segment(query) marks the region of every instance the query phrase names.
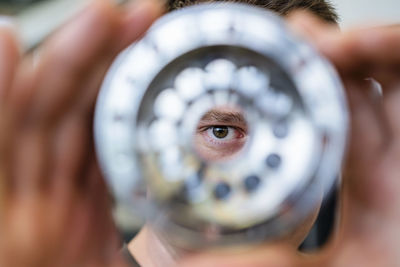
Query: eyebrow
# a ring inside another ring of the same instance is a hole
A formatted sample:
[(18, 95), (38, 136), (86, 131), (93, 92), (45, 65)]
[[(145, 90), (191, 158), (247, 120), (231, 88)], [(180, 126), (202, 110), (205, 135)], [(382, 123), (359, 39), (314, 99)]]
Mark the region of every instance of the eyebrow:
[(247, 123), (242, 113), (240, 112), (222, 111), (215, 109), (213, 109), (209, 111), (201, 118), (201, 122), (212, 121), (212, 122), (225, 123), (232, 123), (236, 124), (247, 125)]

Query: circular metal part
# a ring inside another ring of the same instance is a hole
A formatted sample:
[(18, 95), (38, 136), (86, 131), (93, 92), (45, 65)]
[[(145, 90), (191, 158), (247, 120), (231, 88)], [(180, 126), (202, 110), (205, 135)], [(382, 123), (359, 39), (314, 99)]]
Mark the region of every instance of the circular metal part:
[(146, 214), (157, 230), (167, 240), (177, 246), (196, 248), (212, 245), (221, 245), (277, 239), (299, 227), (299, 223), (319, 206), (321, 195), (330, 191), (340, 170), (346, 142), (348, 123), (347, 105), (340, 80), (331, 65), (309, 45), (291, 33), (280, 18), (262, 9), (233, 3), (199, 5), (168, 14), (155, 23), (144, 37), (121, 54), (111, 68), (105, 80), (97, 103), (95, 123), (95, 134), (98, 156), (109, 185), (118, 203), (131, 208), (133, 212)]

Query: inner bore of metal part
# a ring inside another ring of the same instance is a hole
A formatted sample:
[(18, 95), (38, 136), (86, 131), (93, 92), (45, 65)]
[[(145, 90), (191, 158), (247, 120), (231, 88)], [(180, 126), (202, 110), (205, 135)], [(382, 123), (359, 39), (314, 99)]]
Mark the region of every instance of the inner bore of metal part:
[(232, 207), (239, 201), (244, 205), (251, 205), (259, 196), (269, 192), (270, 185), (282, 181), (275, 177), (290, 163), (282, 145), (295, 137), (292, 121), (304, 115), (304, 106), (292, 81), (284, 70), (274, 61), (253, 51), (241, 47), (221, 46), (201, 48), (183, 55), (164, 67), (153, 80), (143, 97), (138, 116), (138, 128), (146, 129), (143, 141), (149, 148), (142, 157), (150, 170), (159, 169), (157, 175), (147, 175), (148, 179), (153, 179), (153, 195), (159, 194), (164, 196), (161, 200), (164, 206), (169, 206), (169, 216), (176, 222), (191, 228), (203, 227), (201, 222), (217, 222), (223, 224), (230, 222), (236, 227), (262, 221), (255, 214), (259, 211), (249, 211), (248, 217), (233, 213)]

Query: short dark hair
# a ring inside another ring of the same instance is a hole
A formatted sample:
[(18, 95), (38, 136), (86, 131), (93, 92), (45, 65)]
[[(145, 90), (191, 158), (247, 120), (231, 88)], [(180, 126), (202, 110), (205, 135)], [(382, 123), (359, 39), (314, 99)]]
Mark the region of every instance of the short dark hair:
[(335, 9), (332, 4), (332, 3), (327, 0), (168, 0), (168, 10), (170, 11), (178, 9), (195, 4), (207, 2), (236, 2), (245, 3), (265, 8), (275, 12), (280, 15), (285, 16), (292, 11), (301, 9), (303, 10), (307, 10), (311, 12), (325, 21), (331, 23), (338, 24), (338, 16)]

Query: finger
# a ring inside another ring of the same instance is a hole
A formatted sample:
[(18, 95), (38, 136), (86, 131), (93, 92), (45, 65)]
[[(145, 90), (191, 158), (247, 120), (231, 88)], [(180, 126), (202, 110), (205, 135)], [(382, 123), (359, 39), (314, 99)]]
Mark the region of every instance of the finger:
[[(392, 142), (391, 132), (385, 121), (383, 107), (366, 93), (368, 86), (367, 82), (360, 83), (353, 81), (347, 83), (351, 112), (351, 129), (349, 145), (346, 163), (343, 173), (344, 176), (342, 189), (343, 203), (341, 210), (342, 226), (346, 232), (356, 228), (361, 228), (364, 222), (361, 218), (363, 217), (362, 213), (373, 211), (377, 209), (375, 195), (377, 195), (373, 190), (379, 190), (377, 186), (381, 180), (381, 175), (371, 173), (380, 164)], [(347, 239), (353, 233), (346, 233)]]
[[(39, 130), (31, 131), (34, 135), (30, 136), (24, 130), (20, 128), (21, 123), (26, 122), (21, 117), (21, 107), (25, 106), (25, 100), (20, 98), (18, 102), (11, 103), (11, 95), (16, 93), (16, 88), (14, 85), (11, 90), (8, 91), (7, 101), (5, 101), (1, 107), (0, 120), (0, 168), (4, 185), (7, 190), (9, 196), (13, 195), (19, 183), (15, 169), (20, 173), (24, 172), (25, 168), (32, 170), (34, 174), (42, 171), (38, 168), (35, 167), (31, 164), (35, 161), (39, 161), (41, 160), (35, 157), (43, 154), (43, 136)], [(31, 75), (31, 67), (25, 64), (21, 64), (16, 72), (14, 82), (24, 86), (23, 88), (30, 88)], [(39, 143), (29, 143), (27, 147), (25, 147), (21, 144), (26, 144), (28, 140)], [(34, 157), (32, 160), (26, 157), (25, 152)], [(21, 165), (21, 162), (15, 161), (20, 159), (28, 165)], [(35, 151), (34, 147), (40, 148), (41, 150)], [(23, 176), (26, 180), (25, 174), (31, 174), (25, 172)]]
[[(102, 222), (95, 222), (91, 219), (93, 214), (90, 208), (90, 197), (82, 194), (74, 194), (71, 200), (67, 203), (71, 208), (70, 212), (66, 221), (67, 223), (65, 226), (67, 230), (63, 231), (63, 238), (58, 241), (61, 247), (60, 251), (57, 254), (57, 262), (65, 264), (61, 266), (86, 266), (82, 263), (87, 261), (87, 253), (90, 253), (92, 248), (94, 245), (91, 234), (91, 227), (96, 224)], [(65, 224), (65, 220), (61, 223)]]
[[(22, 181), (19, 185), (16, 190), (18, 194), (26, 194), (28, 190), (35, 192), (39, 192), (45, 190), (49, 190), (59, 196), (63, 196), (84, 190), (84, 186), (87, 182), (86, 174), (89, 161), (94, 157), (94, 145), (92, 135), (92, 113), (95, 102), (95, 96), (107, 66), (100, 61), (97, 68), (92, 69), (93, 74), (89, 74), (89, 84), (82, 78), (82, 94), (80, 98), (66, 110), (62, 117), (54, 124), (53, 129), (48, 129), (40, 127), (25, 127), (23, 132), (17, 135), (32, 138), (36, 133), (40, 133), (39, 137), (46, 137), (39, 143), (19, 142), (14, 145), (22, 151), (19, 154), (23, 157), (15, 161), (19, 166), (15, 168), (17, 173), (15, 180)], [(30, 160), (32, 153), (36, 153), (34, 159), (44, 160), (40, 166), (36, 160)], [(27, 150), (31, 145), (35, 145), (35, 149)], [(33, 172), (31, 168), (38, 168), (38, 171)], [(19, 136), (18, 140), (25, 140)], [(27, 175), (30, 175), (30, 179), (26, 179)], [(25, 161), (21, 160), (26, 157)]]
[(3, 101), (9, 89), (10, 89), (19, 60), (19, 51), (16, 39), (14, 33), (14, 29), (11, 23), (8, 22), (0, 17), (0, 80), (0, 106), (2, 106)]
[(400, 45), (400, 26), (396, 27), (375, 27), (351, 30), (342, 34), (338, 34), (329, 38), (320, 40), (321, 45), (320, 48), (334, 63), (340, 67), (352, 71), (364, 67), (368, 74), (373, 75), (373, 70), (388, 66), (399, 65), (400, 59), (400, 51), (398, 48)]
[[(58, 188), (51, 193), (53, 204), (53, 213), (64, 219), (59, 219), (59, 225), (63, 225), (72, 231), (61, 231), (64, 235), (58, 241), (62, 247), (57, 255), (57, 262), (65, 264), (61, 266), (91, 266), (91, 262), (95, 260), (100, 262), (96, 266), (104, 266), (100, 264), (104, 254), (95, 259), (92, 256), (102, 248), (106, 247), (113, 241), (105, 231), (100, 233), (95, 230), (106, 223), (98, 218), (98, 209), (103, 210), (105, 207), (97, 200), (100, 196), (94, 193), (98, 187), (98, 181), (97, 172), (94, 172), (94, 157), (91, 157), (87, 165), (88, 165), (81, 177), (86, 176), (88, 177), (85, 185), (81, 184), (81, 188), (78, 189), (70, 183), (66, 183), (66, 189)], [(57, 210), (64, 209), (64, 214)], [(70, 209), (65, 210), (66, 206)]]
[(44, 187), (43, 178), (48, 176), (48, 168), (51, 163), (51, 149), (50, 145), (52, 136), (47, 131), (36, 128), (32, 129), (26, 129), (26, 131), (18, 132), (15, 134), (17, 135), (12, 141), (11, 146), (13, 146), (13, 150), (11, 155), (8, 156), (12, 157), (11, 165), (12, 171), (9, 178), (11, 179), (14, 186), (15, 186), (15, 190), (18, 195), (27, 195), (36, 194)]
[(350, 80), (345, 82), (349, 104), (350, 104), (350, 118), (351, 122), (348, 161), (352, 163), (353, 159), (356, 162), (365, 164), (372, 158), (379, 157), (385, 153), (392, 140), (392, 132), (386, 120), (383, 108), (383, 102), (381, 98), (374, 96), (374, 83), (370, 80), (366, 80), (358, 81)]
[(99, 260), (104, 263), (111, 263), (115, 258), (118, 253), (121, 246), (121, 242), (115, 225), (113, 221), (111, 206), (111, 200), (104, 181), (102, 178), (97, 162), (92, 163), (89, 173), (90, 185), (88, 188), (87, 194), (91, 196), (91, 209), (93, 213), (92, 219), (93, 223), (91, 227), (93, 237), (92, 242), (94, 244), (92, 251), (92, 258)]
[(88, 178), (88, 182), (78, 195), (79, 201), (74, 203), (77, 205), (73, 214), (72, 222), (77, 228), (65, 238), (65, 246), (62, 260), (66, 262), (69, 260), (73, 262), (69, 266), (106, 266), (114, 260), (119, 248), (119, 242), (117, 232), (112, 220), (111, 209), (109, 199), (102, 180), (96, 163), (92, 161), (87, 173)]
[(14, 33), (14, 26), (6, 19), (0, 17), (0, 210), (5, 201), (3, 198), (10, 193), (10, 186), (9, 172), (10, 162), (8, 156), (10, 153), (10, 147), (9, 140), (12, 135), (9, 131), (11, 124), (10, 117), (10, 113), (5, 109), (6, 97), (10, 89), (19, 61), (19, 52), (17, 42)]
[(135, 3), (130, 6), (122, 18), (120, 29), (118, 34), (118, 38), (115, 39), (115, 50), (118, 52), (126, 47), (142, 36), (145, 30), (164, 12), (164, 8), (161, 4), (162, 1), (156, 0), (141, 0), (139, 7)]
[(87, 82), (83, 80), (82, 85), (83, 91), (81, 97), (77, 99), (74, 104), (70, 106), (63, 116), (57, 123), (57, 127), (55, 127), (54, 133), (51, 163), (49, 164), (50, 172), (46, 182), (45, 182), (53, 191), (65, 194), (64, 190), (83, 191), (88, 179), (86, 174), (89, 161), (94, 157), (94, 142), (92, 134), (92, 127), (93, 113), (97, 91), (102, 81), (102, 78), (107, 68), (106, 62), (99, 62), (98, 66), (92, 70), (93, 74), (90, 74)]
[(393, 145), (392, 150), (395, 154), (391, 155), (395, 158), (400, 158), (400, 137), (400, 122), (400, 116), (399, 118), (400, 110), (400, 74), (398, 77), (398, 84), (392, 86), (384, 96), (384, 107), (386, 116), (389, 124), (393, 130), (393, 135), (397, 137)]
[(19, 60), (19, 51), (16, 39), (15, 38), (12, 26), (6, 26), (0, 22), (0, 59), (1, 57), (0, 66), (0, 105), (2, 104), (4, 99), (7, 94), (8, 90), (10, 89)]
[(88, 164), (93, 156), (93, 146), (91, 140), (92, 133), (90, 127), (89, 128), (90, 123), (87, 118), (72, 115), (63, 118), (55, 133), (52, 154), (53, 154), (52, 163), (49, 167), (50, 169), (48, 184), (53, 191), (60, 192), (68, 189), (75, 190), (83, 190), (82, 187), (85, 183), (85, 177), (87, 170)]

